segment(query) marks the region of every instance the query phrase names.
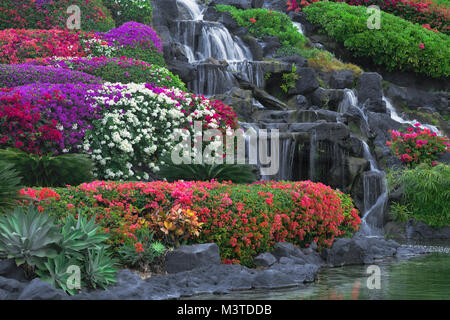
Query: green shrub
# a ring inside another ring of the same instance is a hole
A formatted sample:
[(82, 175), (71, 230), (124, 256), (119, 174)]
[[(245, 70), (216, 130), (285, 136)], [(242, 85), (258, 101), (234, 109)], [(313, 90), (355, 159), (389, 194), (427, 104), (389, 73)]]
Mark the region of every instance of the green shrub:
[(284, 50), (286, 51), (305, 48), (304, 47), (306, 40), (305, 36), (298, 32), (298, 29), (293, 24), (290, 18), (285, 14), (280, 12), (263, 9), (254, 9), (242, 10), (232, 6), (222, 5), (217, 5), (216, 10), (220, 12), (229, 12), (237, 22), (239, 26), (247, 28), (251, 34), (256, 37), (275, 36), (279, 38)]
[(0, 161), (0, 212), (5, 209), (9, 208), (13, 205), (15, 200), (19, 200), (21, 198), (19, 195), (21, 178), (18, 172), (14, 169), (14, 165), (6, 163)]
[(410, 71), (436, 78), (450, 76), (450, 37), (444, 34), (432, 32), (393, 15), (381, 11), (381, 22), (380, 29), (369, 29), (366, 24), (370, 16), (365, 7), (351, 6), (345, 3), (319, 2), (310, 5), (303, 9), (309, 20), (324, 29), (329, 36), (342, 43), (357, 56), (370, 57), (375, 64), (384, 66), (389, 70)]
[(251, 183), (256, 181), (254, 166), (248, 165), (226, 164), (215, 164), (211, 165), (203, 164), (181, 164), (179, 165), (171, 164), (169, 159), (165, 164), (160, 166), (160, 170), (157, 175), (170, 181), (182, 180), (191, 181), (210, 181), (214, 179), (220, 182), (225, 181), (230, 181), (234, 183)]
[(117, 26), (129, 21), (134, 21), (149, 25), (153, 24), (152, 23), (152, 17), (153, 9), (150, 0), (103, 0), (104, 4), (110, 11)]
[[(431, 226), (439, 228), (445, 226), (450, 226), (450, 166), (443, 164), (439, 164), (433, 167), (425, 164), (422, 164), (413, 169), (405, 169), (391, 176), (391, 189), (396, 187), (404, 190), (401, 205), (407, 206), (408, 212), (404, 211), (404, 207), (400, 208), (411, 217), (418, 221), (422, 221)], [(400, 209), (394, 206), (393, 210)]]
[(92, 169), (93, 165), (88, 156), (81, 154), (68, 154), (56, 156), (50, 155), (39, 155), (31, 154), (15, 149), (10, 148), (5, 150), (0, 149), (0, 158), (7, 163), (13, 164), (15, 168), (19, 173), (23, 180), (23, 185), (28, 186), (55, 187), (69, 185), (77, 185), (83, 182), (93, 181)]

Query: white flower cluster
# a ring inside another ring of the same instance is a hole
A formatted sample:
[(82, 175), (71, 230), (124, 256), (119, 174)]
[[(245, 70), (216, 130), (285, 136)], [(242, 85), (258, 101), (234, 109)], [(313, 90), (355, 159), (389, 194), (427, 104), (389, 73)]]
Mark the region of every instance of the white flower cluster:
[(84, 44), (86, 45), (85, 52), (91, 52), (91, 54), (87, 57), (90, 58), (98, 56), (104, 56), (110, 58), (114, 57), (114, 52), (118, 50), (118, 48), (111, 46), (107, 45), (103, 40), (95, 38), (94, 38), (87, 40), (83, 40)]

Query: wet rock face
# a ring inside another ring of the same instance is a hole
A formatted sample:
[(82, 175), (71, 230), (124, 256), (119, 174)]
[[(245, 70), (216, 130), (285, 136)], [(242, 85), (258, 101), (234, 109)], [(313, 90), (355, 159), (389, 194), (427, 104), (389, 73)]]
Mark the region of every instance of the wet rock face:
[(383, 95), (382, 82), (382, 77), (378, 73), (370, 72), (366, 72), (361, 74), (358, 80), (357, 93), (358, 91), (358, 99), (360, 103), (365, 105), (368, 110), (373, 112), (386, 113), (386, 103), (382, 99)]
[(334, 89), (339, 89), (350, 88), (353, 86), (354, 80), (354, 75), (353, 71), (349, 70), (340, 70), (336, 71), (333, 71), (330, 77), (330, 87)]
[(297, 69), (296, 74), (300, 77), (295, 83), (295, 87), (289, 89), (289, 95), (296, 95), (300, 94), (301, 95), (312, 92), (317, 89), (320, 85), (315, 72), (313, 68), (305, 67), (307, 68), (303, 68)]

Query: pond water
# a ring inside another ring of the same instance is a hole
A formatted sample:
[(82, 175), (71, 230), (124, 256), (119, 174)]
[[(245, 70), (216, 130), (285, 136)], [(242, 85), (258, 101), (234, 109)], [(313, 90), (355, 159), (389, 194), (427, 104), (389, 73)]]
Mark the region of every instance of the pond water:
[(367, 265), (347, 266), (336, 268), (323, 268), (319, 274), (318, 280), (314, 283), (298, 287), (279, 290), (258, 290), (235, 292), (225, 295), (206, 295), (194, 297), (190, 299), (217, 299), (250, 300), (255, 299), (268, 300), (272, 299), (285, 300), (300, 300), (315, 299), (320, 300), (377, 299), (446, 299), (450, 300), (450, 253), (431, 253), (426, 255), (405, 260), (394, 259), (379, 261), (373, 264), (379, 266), (381, 272), (380, 283), (380, 289), (369, 289), (367, 283), (374, 284), (369, 279), (372, 273), (367, 273)]

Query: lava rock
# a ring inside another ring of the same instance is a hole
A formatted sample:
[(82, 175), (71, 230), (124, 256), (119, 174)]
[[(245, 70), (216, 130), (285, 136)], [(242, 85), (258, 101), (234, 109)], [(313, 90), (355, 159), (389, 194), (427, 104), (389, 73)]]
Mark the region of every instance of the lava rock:
[(326, 109), (337, 111), (338, 106), (344, 97), (344, 91), (339, 89), (327, 89), (319, 87), (313, 92), (311, 96), (311, 100), (313, 104), (318, 106), (321, 108), (328, 108)]
[(275, 110), (286, 110), (288, 109), (286, 104), (274, 97), (270, 95), (270, 94), (263, 90), (258, 88), (255, 88), (253, 92), (254, 97), (265, 107), (268, 109)]
[(383, 113), (383, 114), (387, 113), (387, 111), (386, 102), (382, 100), (372, 100), (370, 97), (364, 104), (364, 108), (368, 110), (369, 111), (379, 113)]
[(31, 281), (24, 289), (18, 297), (18, 300), (60, 300), (67, 299), (68, 295), (64, 291), (57, 289), (49, 283), (43, 281), (37, 278)]
[(354, 83), (354, 72), (350, 70), (339, 70), (331, 72), (330, 81), (329, 83), (331, 88), (337, 89), (352, 88)]
[(297, 68), (299, 68), (307, 66), (307, 60), (297, 54), (293, 54), (295, 55), (288, 56), (284, 56), (279, 59), (282, 61), (291, 64), (295, 64)]
[(263, 49), (264, 57), (271, 57), (276, 54), (277, 51), (282, 45), (278, 37), (272, 36), (266, 36), (262, 38), (263, 44)]
[(374, 102), (382, 100), (383, 93), (382, 86), (382, 77), (378, 73), (372, 72), (365, 72), (359, 76), (358, 84), (357, 89), (358, 95), (358, 99), (361, 103), (365, 103), (369, 99)]
[(3, 277), (13, 279), (20, 281), (27, 281), (24, 270), (16, 265), (14, 259), (8, 259), (6, 260), (0, 260), (0, 277)]
[(10, 279), (2, 276), (0, 276), (0, 300), (17, 299), (17, 298), (26, 285), (25, 283), (19, 281), (14, 279)]
[(165, 258), (165, 270), (169, 273), (175, 273), (194, 269), (194, 268), (207, 265), (216, 265), (221, 263), (219, 247), (213, 243), (208, 243), (206, 244), (201, 244), (189, 246), (182, 246), (172, 251), (168, 252)]
[(296, 95), (288, 101), (288, 104), (289, 106), (297, 108), (299, 110), (304, 110), (308, 108), (310, 104), (309, 104), (308, 100), (305, 96), (301, 95)]
[(252, 36), (248, 36), (243, 39), (245, 43), (249, 48), (252, 54), (254, 62), (255, 61), (259, 61), (263, 59), (263, 55), (264, 55), (263, 49), (259, 42), (253, 37)]
[(269, 267), (273, 265), (273, 264), (277, 262), (277, 259), (270, 253), (266, 253), (268, 252), (264, 253), (263, 253), (254, 258), (254, 260), (255, 264), (259, 267)]
[(295, 83), (295, 88), (290, 88), (288, 93), (293, 95), (304, 94), (312, 92), (319, 87), (319, 82), (316, 74), (313, 68), (306, 67), (297, 69), (296, 74), (300, 77)]
[(411, 219), (405, 225), (406, 237), (410, 239), (450, 239), (450, 227), (444, 227), (439, 229), (429, 226), (423, 222), (419, 221), (418, 222)]

